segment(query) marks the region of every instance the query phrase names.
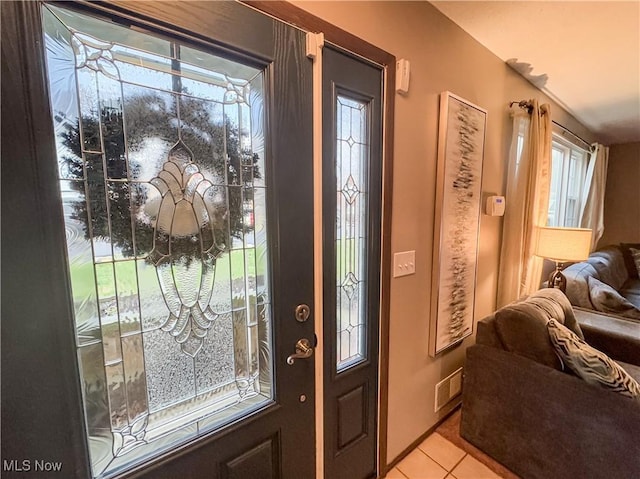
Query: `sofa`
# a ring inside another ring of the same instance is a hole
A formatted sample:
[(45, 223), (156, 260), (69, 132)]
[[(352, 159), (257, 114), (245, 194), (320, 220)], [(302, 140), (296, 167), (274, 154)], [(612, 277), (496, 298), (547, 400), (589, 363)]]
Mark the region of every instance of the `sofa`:
[(627, 478), (640, 478), (640, 400), (586, 381), (565, 368), (551, 342), (547, 328), (551, 319), (574, 331), (579, 331), (585, 342), (609, 355), (633, 378), (640, 383), (640, 323), (587, 311), (576, 311), (559, 290), (546, 289), (532, 295), (526, 300), (508, 305), (478, 323), (476, 344), (467, 349), (464, 369), (460, 434), (465, 439), (524, 479)]
[(630, 252), (631, 248), (640, 249), (640, 244), (622, 244), (604, 247), (592, 253), (587, 260), (572, 265), (566, 268), (563, 273), (567, 281), (566, 294), (571, 304), (577, 307), (616, 315), (630, 319), (640, 320), (640, 281), (637, 268)]

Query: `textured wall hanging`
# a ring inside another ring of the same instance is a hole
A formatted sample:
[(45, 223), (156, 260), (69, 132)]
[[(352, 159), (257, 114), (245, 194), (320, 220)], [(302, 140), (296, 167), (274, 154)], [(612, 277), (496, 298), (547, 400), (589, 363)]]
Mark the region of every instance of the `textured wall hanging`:
[(449, 92), (442, 92), (440, 102), (440, 113), (434, 237), (433, 278), (431, 313), (430, 352), (432, 356), (456, 345), (473, 332), (476, 273), (478, 246), (483, 156), (487, 111)]

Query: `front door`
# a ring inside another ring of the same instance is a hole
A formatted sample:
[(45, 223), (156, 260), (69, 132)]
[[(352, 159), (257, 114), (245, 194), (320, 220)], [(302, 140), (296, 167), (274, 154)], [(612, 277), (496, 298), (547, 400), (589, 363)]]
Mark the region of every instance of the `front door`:
[(7, 478), (42, 470), (53, 477), (237, 478), (313, 478), (315, 465), (314, 426), (313, 314), (298, 305), (313, 304), (313, 242), (311, 64), (304, 56), (305, 34), (235, 2), (175, 3), (116, 2), (97, 6), (27, 2), (2, 5), (2, 361), (2, 461)]

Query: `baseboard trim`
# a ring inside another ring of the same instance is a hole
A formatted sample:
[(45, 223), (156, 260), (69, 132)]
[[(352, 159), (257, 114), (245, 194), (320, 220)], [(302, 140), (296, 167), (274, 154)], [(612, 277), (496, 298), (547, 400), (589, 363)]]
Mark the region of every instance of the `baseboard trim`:
[(383, 474), (380, 475), (381, 478), (385, 477), (388, 471), (389, 471), (399, 463), (410, 453), (418, 446), (430, 435), (444, 422), (452, 415), (461, 407), (461, 403), (454, 407), (444, 416), (435, 424), (426, 431), (413, 442), (395, 458), (395, 459), (388, 463)]

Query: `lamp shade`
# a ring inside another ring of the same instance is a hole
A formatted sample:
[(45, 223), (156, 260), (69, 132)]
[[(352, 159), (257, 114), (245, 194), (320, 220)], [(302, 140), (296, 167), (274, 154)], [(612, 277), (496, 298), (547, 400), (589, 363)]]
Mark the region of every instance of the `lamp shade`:
[(533, 253), (538, 256), (560, 262), (572, 262), (581, 261), (589, 257), (592, 233), (591, 229), (575, 228), (541, 227), (537, 227), (534, 239)]

